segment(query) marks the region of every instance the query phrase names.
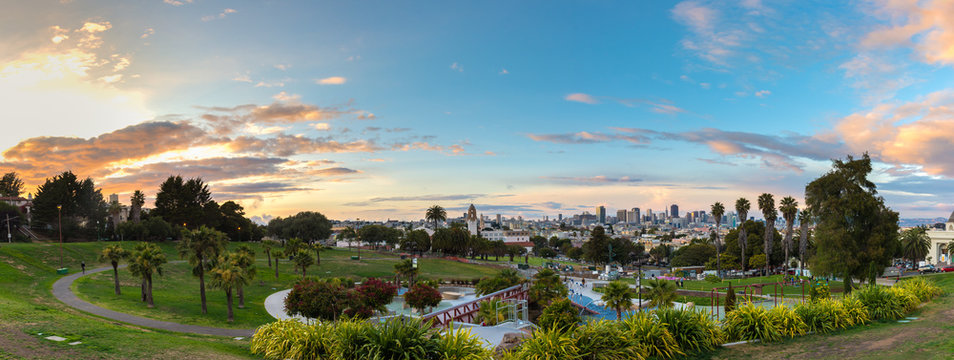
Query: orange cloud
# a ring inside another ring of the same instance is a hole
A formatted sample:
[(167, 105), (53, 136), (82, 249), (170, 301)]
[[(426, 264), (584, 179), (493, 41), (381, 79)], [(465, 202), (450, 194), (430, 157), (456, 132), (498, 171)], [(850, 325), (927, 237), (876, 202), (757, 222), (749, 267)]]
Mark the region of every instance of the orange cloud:
[(877, 0), (876, 5), (876, 13), (892, 20), (895, 24), (872, 31), (865, 36), (861, 44), (867, 48), (880, 48), (902, 46), (914, 48), (924, 62), (934, 64), (954, 65), (954, 2), (943, 0), (920, 1), (916, 0)]
[(316, 83), (322, 85), (338, 85), (345, 84), (347, 81), (346, 77), (334, 76), (332, 77), (325, 78), (317, 80), (316, 79)]

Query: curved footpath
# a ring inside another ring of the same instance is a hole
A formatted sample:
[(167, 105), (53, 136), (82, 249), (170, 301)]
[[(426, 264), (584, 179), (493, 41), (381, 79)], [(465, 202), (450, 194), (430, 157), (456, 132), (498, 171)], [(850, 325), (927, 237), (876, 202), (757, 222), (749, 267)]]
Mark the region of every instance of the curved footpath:
[[(71, 285), (77, 279), (86, 275), (111, 270), (112, 266), (88, 270), (85, 274), (77, 273), (62, 277), (53, 284), (52, 293), (59, 300), (69, 306), (82, 311), (108, 319), (144, 327), (189, 334), (235, 337), (250, 337), (256, 329), (231, 329), (219, 328), (182, 324), (151, 319), (118, 312), (100, 307), (80, 299), (72, 292)], [(126, 264), (119, 267), (124, 268)]]

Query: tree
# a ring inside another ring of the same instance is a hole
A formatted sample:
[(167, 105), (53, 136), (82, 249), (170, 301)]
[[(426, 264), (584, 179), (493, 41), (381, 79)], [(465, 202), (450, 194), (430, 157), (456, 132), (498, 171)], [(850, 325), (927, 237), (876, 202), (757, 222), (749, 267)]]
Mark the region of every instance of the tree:
[[(222, 289), (226, 293), (227, 307), (227, 322), (234, 322), (233, 303), (233, 293), (236, 289), (240, 289), (249, 283), (251, 278), (247, 269), (243, 269), (241, 264), (245, 260), (239, 259), (245, 255), (233, 253), (228, 253), (219, 258), (216, 264), (210, 271), (210, 288)], [(239, 307), (243, 308), (241, 297)]]
[(401, 231), (381, 225), (371, 224), (373, 225), (365, 225), (358, 230), (358, 235), (361, 240), (374, 248), (376, 248), (378, 244), (384, 243), (389, 245), (393, 245), (397, 243), (401, 236)]
[(131, 197), (131, 203), (129, 219), (138, 224), (141, 220), (142, 207), (145, 203), (145, 197), (144, 193), (140, 190), (135, 190)]
[(149, 308), (153, 308), (154, 304), (152, 290), (153, 278), (153, 274), (162, 275), (162, 265), (167, 262), (166, 256), (157, 245), (150, 243), (140, 243), (132, 254), (130, 260), (129, 268), (133, 275), (140, 277), (142, 280), (142, 297)]
[(747, 235), (744, 226), (747, 219), (747, 215), (750, 208), (750, 202), (744, 198), (740, 198), (736, 200), (735, 207), (739, 220), (739, 225), (738, 244), (741, 250), (740, 262), (742, 267), (743, 274), (745, 270), (745, 253), (747, 245)]
[(753, 269), (766, 266), (767, 263), (765, 254), (759, 254), (752, 256), (749, 260), (749, 264)]
[(414, 285), (413, 284), (414, 279), (418, 273), (418, 269), (414, 266), (412, 260), (407, 259), (394, 265), (395, 272), (398, 279), (399, 285), (402, 277), (408, 280), (408, 286)]
[(311, 256), (310, 252), (303, 249), (299, 249), (297, 253), (295, 253), (294, 259), (296, 268), (301, 270), (302, 275), (302, 279), (304, 279), (306, 275), (307, 268), (314, 264), (314, 260)]
[(804, 209), (799, 212), (800, 231), (799, 244), (800, 268), (800, 275), (804, 273), (804, 266), (808, 249), (809, 237), (809, 227), (811, 222), (809, 209)]
[(697, 243), (684, 246), (673, 252), (672, 257), (671, 265), (676, 267), (691, 266), (701, 266), (706, 264), (709, 259), (716, 256), (717, 252), (716, 248), (711, 245)]
[(650, 250), (650, 255), (657, 263), (661, 262), (665, 259), (669, 258), (671, 251), (670, 246), (661, 244)]
[(480, 302), (476, 318), (482, 325), (489, 326), (494, 326), (505, 320), (505, 315), (502, 311), (505, 304), (501, 301), (493, 299)]
[(338, 282), (308, 279), (303, 279), (295, 284), (285, 299), (285, 310), (291, 315), (300, 315), (308, 318), (329, 321), (335, 321), (352, 302), (352, 297), (347, 290)]
[(15, 172), (11, 172), (4, 174), (0, 180), (0, 197), (19, 197), (22, 192), (23, 187), (24, 183)]
[(310, 248), (315, 251), (315, 263), (316, 265), (320, 265), (320, 252), (325, 250), (327, 249), (325, 246), (318, 242), (315, 243), (311, 245), (310, 244)]
[[(255, 265), (254, 267), (255, 257), (255, 251), (247, 244), (242, 244), (238, 249), (236, 253), (231, 254), (229, 258), (237, 267), (243, 271), (243, 276), (249, 281), (253, 280), (257, 273)], [(244, 295), (244, 287), (245, 283), (238, 283), (236, 287), (239, 300), (238, 308), (245, 308)]]
[(103, 248), (99, 257), (99, 262), (108, 262), (113, 266), (114, 273), (115, 295), (121, 295), (121, 291), (118, 276), (118, 266), (120, 261), (130, 256), (130, 252), (118, 245), (111, 245)]
[(433, 307), (438, 305), (442, 299), (440, 292), (432, 287), (420, 283), (413, 286), (404, 294), (405, 302), (413, 308), (418, 310), (421, 315), (425, 314), (425, 309), (429, 307)]
[(178, 176), (171, 176), (161, 184), (155, 200), (155, 207), (149, 214), (156, 215), (173, 224), (194, 228), (204, 225), (215, 227), (207, 214), (207, 210), (218, 206), (213, 204), (211, 192), (201, 178), (194, 178), (186, 180)]
[(544, 309), (541, 315), (538, 319), (538, 325), (543, 329), (559, 329), (565, 331), (571, 329), (582, 321), (579, 315), (579, 310), (566, 297), (552, 302)]
[(305, 211), (287, 218), (276, 218), (271, 220), (268, 225), (268, 233), (281, 239), (300, 238), (308, 242), (323, 241), (329, 238), (331, 234), (331, 222), (322, 214), (318, 212)]
[(59, 225), (61, 215), (64, 229), (63, 235), (67, 238), (72, 235), (70, 229), (75, 227), (77, 223), (84, 223), (81, 219), (85, 219), (87, 235), (95, 235), (97, 221), (105, 221), (107, 213), (106, 204), (99, 189), (96, 189), (92, 180), (88, 178), (80, 182), (72, 172), (68, 171), (47, 179), (45, 183), (39, 186), (33, 202), (32, 213), (35, 219), (42, 223)]
[(926, 229), (922, 227), (915, 227), (902, 232), (900, 236), (901, 247), (903, 256), (915, 263), (924, 259), (929, 251), (931, 241), (926, 233)]
[(432, 207), (428, 208), (425, 215), (425, 219), (434, 223), (434, 228), (438, 230), (438, 223), (446, 220), (447, 216), (446, 212), (441, 206), (437, 205), (433, 205)]
[(617, 320), (621, 320), (622, 312), (625, 309), (629, 309), (632, 305), (633, 292), (627, 284), (620, 281), (612, 281), (604, 288), (604, 292), (601, 299), (606, 305), (608, 307), (616, 310), (617, 316)]
[(715, 202), (711, 207), (711, 214), (715, 220), (716, 226), (715, 233), (716, 241), (717, 273), (721, 279), (722, 275), (721, 256), (722, 250), (722, 246), (721, 241), (719, 238), (719, 230), (722, 218), (723, 214), (724, 216), (725, 209), (724, 205), (720, 202)]
[[(758, 199), (758, 205), (760, 210), (763, 214), (766, 224), (766, 230), (763, 235), (764, 237), (763, 243), (764, 249), (764, 253), (767, 259), (771, 255), (774, 243), (775, 227), (775, 222), (777, 218), (777, 212), (773, 195), (768, 193), (762, 193)], [(766, 275), (770, 274), (768, 261), (766, 261), (765, 266)]]
[(264, 253), (266, 254), (269, 268), (273, 267), (272, 266), (272, 262), (271, 258), (272, 254), (272, 247), (276, 245), (275, 241), (269, 240), (264, 240), (260, 243)]
[(531, 304), (535, 304), (541, 308), (549, 304), (556, 299), (567, 297), (568, 290), (561, 280), (559, 275), (550, 269), (543, 269), (533, 276), (533, 284), (529, 290), (529, 297)]
[(404, 237), (399, 242), (401, 250), (412, 253), (416, 252), (422, 255), (431, 249), (431, 239), (425, 230), (414, 230), (406, 233)]
[(578, 261), (583, 258), (583, 252), (582, 248), (574, 247), (566, 251), (566, 256), (571, 259)]
[(203, 225), (194, 230), (183, 230), (182, 235), (182, 239), (178, 245), (178, 250), (180, 257), (184, 257), (188, 256), (189, 263), (192, 267), (193, 271), (193, 275), (199, 277), (200, 296), (202, 313), (206, 315), (207, 311), (205, 288), (205, 271), (213, 267), (214, 263), (218, 258), (225, 247), (228, 241), (225, 234), (221, 232), (207, 227)]
[(660, 308), (665, 308), (672, 307), (673, 303), (677, 297), (676, 292), (677, 288), (675, 282), (662, 279), (652, 279), (647, 281), (647, 295), (650, 301), (650, 306), (654, 306)]
[(276, 281), (279, 277), (279, 269), (278, 267), (279, 259), (286, 255), (280, 250), (276, 250), (273, 252), (274, 258), (275, 256), (274, 263), (275, 261), (274, 267), (275, 277)]
[(789, 253), (792, 246), (793, 233), (794, 223), (798, 214), (798, 203), (794, 198), (787, 196), (782, 199), (780, 203), (779, 209), (782, 214), (783, 219), (786, 221), (786, 229), (782, 244), (784, 252), (784, 263), (786, 267), (790, 258)]
[(114, 231), (118, 230), (118, 226), (120, 221), (120, 217), (122, 210), (122, 205), (117, 202), (112, 202), (114, 203), (109, 204), (108, 211), (111, 216)]
[(877, 195), (876, 185), (868, 180), (867, 176), (872, 170), (870, 158), (867, 153), (861, 159), (855, 160), (851, 155), (845, 160), (833, 160), (832, 170), (806, 185), (806, 204), (815, 223), (814, 237), (816, 249), (812, 264), (812, 272), (820, 276), (838, 275), (848, 278), (852, 277), (873, 279), (890, 264), (900, 245), (898, 239), (898, 214), (885, 206), (883, 198)]
[(598, 265), (607, 264), (611, 262), (609, 248), (611, 243), (611, 238), (605, 233), (605, 229), (601, 226), (596, 226), (592, 231), (589, 239), (583, 244), (582, 248), (585, 259)]
[(386, 305), (392, 302), (393, 298), (397, 293), (397, 287), (391, 284), (387, 283), (375, 278), (368, 278), (355, 288), (355, 292), (359, 295), (359, 300), (364, 305), (375, 311), (386, 313), (387, 311)]
[(524, 281), (516, 271), (512, 269), (506, 269), (501, 271), (493, 277), (486, 277), (480, 280), (475, 286), (475, 292), (479, 295), (486, 295), (501, 290), (523, 283)]

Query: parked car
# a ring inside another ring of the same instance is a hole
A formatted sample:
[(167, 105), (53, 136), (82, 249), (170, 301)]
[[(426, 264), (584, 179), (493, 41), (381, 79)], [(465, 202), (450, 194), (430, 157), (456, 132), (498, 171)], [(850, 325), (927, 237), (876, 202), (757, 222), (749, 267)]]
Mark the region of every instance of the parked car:
[(942, 272), (954, 272), (954, 266), (948, 266), (941, 269)]
[(934, 273), (938, 271), (938, 269), (934, 267), (935, 266), (928, 264), (930, 265), (925, 265), (918, 268), (918, 270), (921, 274), (928, 273)]

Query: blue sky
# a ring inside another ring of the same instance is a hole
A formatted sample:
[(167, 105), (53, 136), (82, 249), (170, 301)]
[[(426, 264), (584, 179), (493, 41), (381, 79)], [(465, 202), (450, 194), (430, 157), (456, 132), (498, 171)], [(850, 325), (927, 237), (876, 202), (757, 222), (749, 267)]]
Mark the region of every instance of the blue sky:
[(906, 217), (946, 216), (954, 208), (953, 114), (954, 5), (944, 1), (711, 1), (361, 2), (160, 0), (131, 2), (79, 0), (26, 2), (0, 5), (0, 79), (1, 117), (16, 130), (0, 135), (0, 170), (20, 172), (32, 186), (67, 168), (96, 180), (107, 193), (154, 192), (167, 175), (199, 176), (211, 183), (218, 200), (239, 200), (250, 214), (264, 218), (315, 209), (336, 218), (418, 219), (432, 203), (457, 211), (474, 202), (482, 213), (536, 217), (592, 211), (592, 207), (660, 209), (674, 202), (687, 211), (765, 192), (802, 199), (805, 184), (829, 169), (829, 159), (869, 152), (876, 161), (875, 179), (890, 206)]

